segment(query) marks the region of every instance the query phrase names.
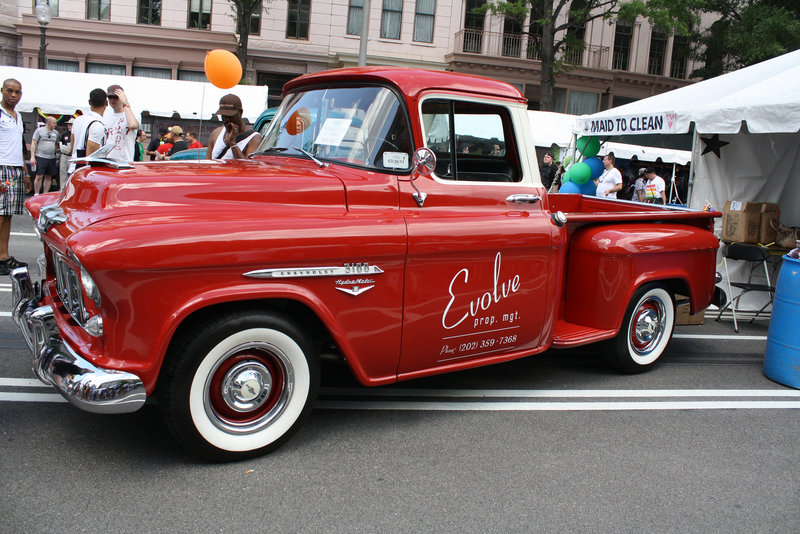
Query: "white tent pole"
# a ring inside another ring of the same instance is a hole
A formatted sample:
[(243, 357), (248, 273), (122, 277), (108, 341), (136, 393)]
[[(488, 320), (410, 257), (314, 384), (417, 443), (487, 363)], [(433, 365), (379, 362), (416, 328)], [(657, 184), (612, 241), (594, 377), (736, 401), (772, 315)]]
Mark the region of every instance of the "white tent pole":
[(695, 177), (695, 167), (694, 158), (695, 152), (697, 145), (697, 141), (699, 136), (695, 124), (695, 128), (693, 130), (692, 146), (690, 164), (690, 171), (688, 179), (688, 189), (687, 193), (686, 206), (690, 208), (693, 194), (693, 188)]

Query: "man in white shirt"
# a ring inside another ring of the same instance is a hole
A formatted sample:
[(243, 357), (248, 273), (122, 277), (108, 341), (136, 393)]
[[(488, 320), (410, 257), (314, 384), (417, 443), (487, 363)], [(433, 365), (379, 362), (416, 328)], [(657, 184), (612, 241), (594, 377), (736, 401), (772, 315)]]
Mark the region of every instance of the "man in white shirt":
[(133, 162), (136, 138), (140, 123), (131, 108), (126, 95), (121, 86), (115, 84), (108, 87), (107, 98), (111, 111), (107, 111), (104, 118), (107, 142), (114, 144), (114, 148), (107, 154), (107, 159), (126, 162)]
[(617, 191), (622, 190), (622, 177), (620, 171), (615, 168), (615, 157), (613, 152), (609, 152), (603, 159), (603, 165), (605, 170), (596, 181), (597, 186), (596, 193), (596, 197), (607, 198), (617, 198)]
[[(103, 114), (106, 108), (107, 100), (106, 92), (98, 88), (91, 91), (89, 101), (90, 111), (83, 114), (74, 121), (71, 136), (71, 159), (90, 155), (105, 143), (105, 128), (103, 124)], [(69, 173), (74, 172), (76, 165), (74, 162), (70, 164)]]
[(12, 214), (23, 214), (25, 196), (23, 180), (24, 171), (23, 148), (23, 124), (21, 114), (15, 111), (16, 106), (21, 98), (22, 91), (20, 82), (15, 79), (5, 79), (0, 90), (1, 97), (0, 102), (0, 275), (7, 275), (15, 268), (27, 266), (8, 254)]
[(647, 180), (645, 187), (645, 202), (662, 205), (666, 204), (665, 187), (665, 182), (662, 178), (658, 176), (653, 168), (649, 167), (645, 170), (645, 176)]

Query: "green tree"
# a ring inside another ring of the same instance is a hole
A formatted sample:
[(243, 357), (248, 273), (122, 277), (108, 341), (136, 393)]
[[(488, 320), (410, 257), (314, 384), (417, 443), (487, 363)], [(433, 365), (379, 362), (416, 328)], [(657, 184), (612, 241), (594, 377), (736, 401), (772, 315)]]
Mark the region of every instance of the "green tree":
[(692, 75), (708, 78), (739, 69), (789, 52), (800, 48), (800, 3), (795, 0), (707, 0), (703, 11), (719, 18), (706, 29), (700, 31), (695, 39), (696, 46), (692, 56), (705, 65), (694, 71)]
[(246, 68), (247, 51), (251, 25), (254, 15), (268, 12), (266, 5), (270, 0), (227, 0), (231, 8), (232, 13), (231, 16), (235, 23), (235, 32), (238, 36), (237, 55), (242, 65), (243, 73)]
[(541, 61), (541, 85), (540, 110), (553, 110), (553, 94), (556, 73), (568, 70), (570, 66), (563, 58), (564, 51), (581, 52), (584, 47), (583, 30), (588, 22), (596, 19), (633, 21), (640, 16), (648, 19), (661, 27), (682, 35), (688, 35), (693, 25), (699, 20), (696, 10), (707, 0), (513, 0), (509, 2), (503, 1), (482, 8), (522, 22), (530, 12), (530, 34), (540, 36), (539, 57)]

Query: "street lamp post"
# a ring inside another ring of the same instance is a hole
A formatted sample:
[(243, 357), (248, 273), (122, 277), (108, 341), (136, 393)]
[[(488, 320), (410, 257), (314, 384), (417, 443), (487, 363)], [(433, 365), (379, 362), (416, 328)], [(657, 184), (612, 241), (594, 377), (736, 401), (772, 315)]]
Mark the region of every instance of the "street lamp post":
[(36, 0), (35, 11), (36, 18), (40, 25), (40, 43), (38, 59), (38, 69), (46, 69), (46, 58), (45, 54), (47, 45), (46, 40), (46, 28), (51, 19), (51, 13), (48, 0)]

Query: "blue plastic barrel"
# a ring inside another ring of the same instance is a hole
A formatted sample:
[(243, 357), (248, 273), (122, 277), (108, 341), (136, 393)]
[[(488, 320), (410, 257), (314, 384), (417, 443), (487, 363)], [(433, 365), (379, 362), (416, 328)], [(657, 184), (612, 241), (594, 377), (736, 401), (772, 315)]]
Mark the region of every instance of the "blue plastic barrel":
[(764, 364), (764, 374), (769, 378), (780, 383), (800, 390), (800, 320), (800, 260), (784, 255), (777, 283), (768, 332)]

